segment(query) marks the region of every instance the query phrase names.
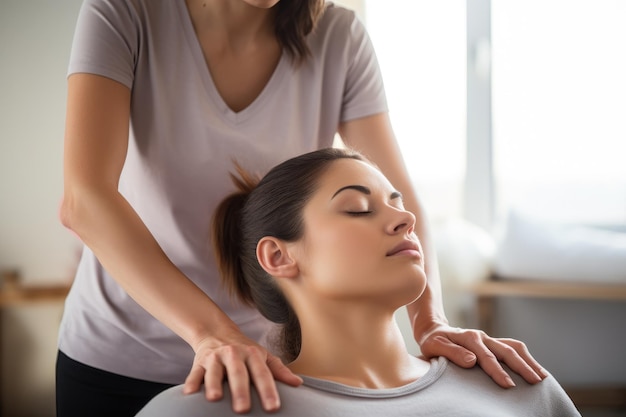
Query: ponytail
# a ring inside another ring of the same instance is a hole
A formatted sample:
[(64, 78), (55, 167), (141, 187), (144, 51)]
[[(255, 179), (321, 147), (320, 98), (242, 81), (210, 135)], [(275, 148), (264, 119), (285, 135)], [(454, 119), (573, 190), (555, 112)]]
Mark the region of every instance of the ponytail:
[(243, 209), (249, 195), (259, 182), (259, 178), (251, 175), (236, 164), (236, 168), (239, 176), (230, 175), (237, 188), (235, 192), (225, 198), (216, 209), (213, 221), (213, 246), (223, 284), (232, 298), (236, 298), (250, 306), (254, 306), (251, 288), (244, 276), (241, 263), (242, 241), (242, 217)]

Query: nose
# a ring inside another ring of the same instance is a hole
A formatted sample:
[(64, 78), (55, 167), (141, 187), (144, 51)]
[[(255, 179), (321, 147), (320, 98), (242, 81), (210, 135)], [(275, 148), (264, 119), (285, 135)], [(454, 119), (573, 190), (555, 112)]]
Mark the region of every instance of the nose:
[(401, 209), (393, 208), (391, 219), (387, 227), (387, 232), (390, 234), (396, 234), (405, 232), (409, 233), (413, 232), (415, 226), (416, 218), (414, 214), (408, 211)]

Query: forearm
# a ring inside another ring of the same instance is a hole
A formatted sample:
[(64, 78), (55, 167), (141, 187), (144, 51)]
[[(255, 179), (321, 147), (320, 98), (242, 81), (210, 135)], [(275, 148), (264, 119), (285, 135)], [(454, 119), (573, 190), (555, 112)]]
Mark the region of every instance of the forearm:
[(107, 190), (73, 186), (66, 186), (62, 212), (63, 223), (77, 234), (86, 245), (90, 248), (109, 273), (132, 298), (152, 315), (194, 347), (208, 335), (235, 328), (234, 324), (219, 308), (215, 303), (185, 276), (167, 257), (145, 225), (134, 210), (117, 190)]
[(69, 77), (64, 155), (64, 197), (61, 212), (62, 223), (75, 232), (94, 253), (104, 267), (128, 294), (152, 315), (194, 347), (209, 334), (220, 334), (236, 327), (211, 299), (196, 286), (169, 260), (139, 216), (118, 191), (118, 184), (127, 153), (130, 113), (131, 91), (126, 86), (107, 78), (89, 74), (75, 74)]

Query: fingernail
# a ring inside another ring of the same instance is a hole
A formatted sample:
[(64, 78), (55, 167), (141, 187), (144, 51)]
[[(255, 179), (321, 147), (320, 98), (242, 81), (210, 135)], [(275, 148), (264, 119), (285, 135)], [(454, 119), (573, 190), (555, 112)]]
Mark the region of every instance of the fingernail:
[(539, 376), (543, 379), (547, 378), (549, 374), (548, 373), (544, 368), (540, 368), (539, 372)]
[(512, 379), (508, 376), (507, 376), (505, 380), (506, 380), (508, 386), (511, 387), (515, 387), (516, 385)]
[(475, 355), (471, 354), (466, 354), (464, 357), (464, 361), (467, 363), (471, 363), (475, 361), (476, 358)]
[(247, 403), (237, 403), (233, 408), (236, 413), (245, 413), (249, 411), (250, 407)]
[(273, 400), (266, 401), (264, 405), (265, 411), (270, 412), (277, 411), (280, 407), (280, 400), (278, 399), (271, 399)]

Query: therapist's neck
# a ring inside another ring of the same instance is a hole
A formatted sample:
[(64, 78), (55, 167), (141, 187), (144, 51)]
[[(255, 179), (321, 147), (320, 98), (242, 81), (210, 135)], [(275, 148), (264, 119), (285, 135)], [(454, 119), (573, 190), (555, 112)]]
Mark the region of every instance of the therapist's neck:
[(428, 369), (429, 363), (408, 353), (404, 340), (395, 320), (393, 309), (379, 309), (366, 302), (362, 306), (352, 305), (347, 310), (341, 302), (334, 304), (326, 299), (324, 303), (312, 302), (306, 305), (298, 305), (297, 313), (300, 320), (302, 335), (302, 346), (300, 354), (288, 367), (294, 372), (300, 374), (342, 383), (347, 385), (366, 388), (390, 388), (405, 385), (421, 377)]
[(219, 39), (228, 39), (232, 42), (247, 42), (268, 36), (274, 37), (275, 8), (265, 8), (252, 6), (242, 0), (186, 0), (189, 11), (198, 27), (195, 29), (199, 32), (210, 31), (211, 35)]

